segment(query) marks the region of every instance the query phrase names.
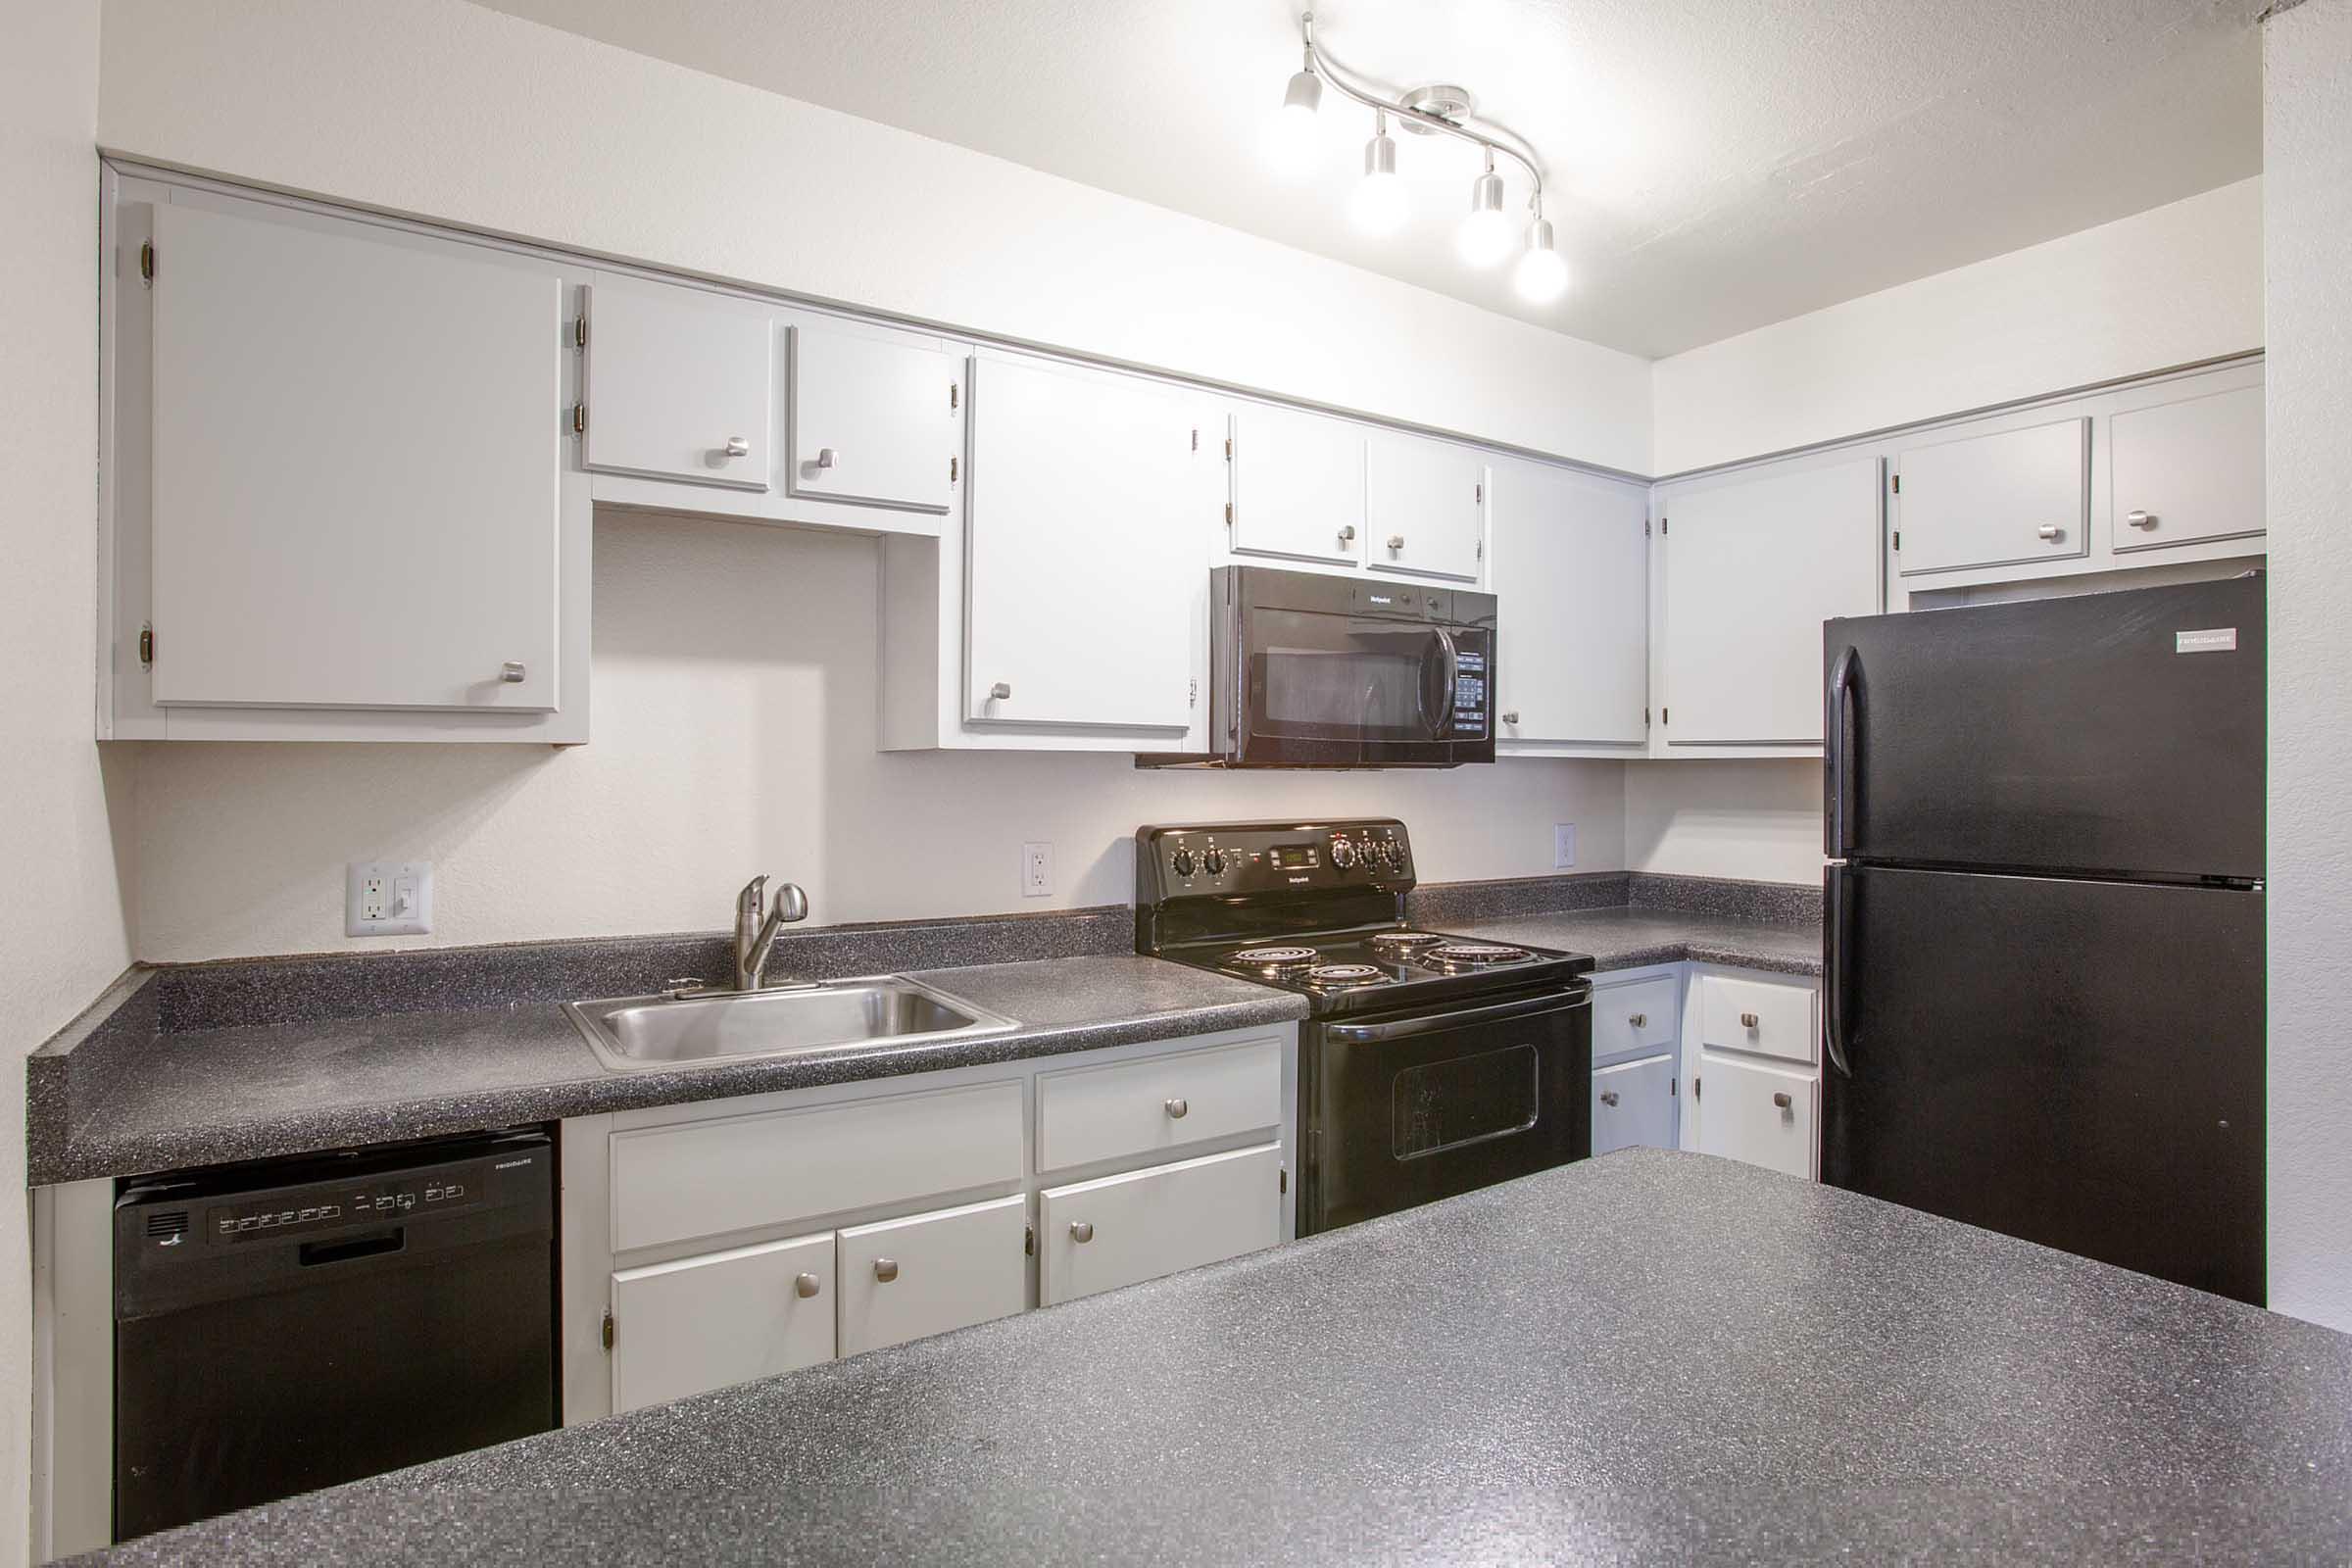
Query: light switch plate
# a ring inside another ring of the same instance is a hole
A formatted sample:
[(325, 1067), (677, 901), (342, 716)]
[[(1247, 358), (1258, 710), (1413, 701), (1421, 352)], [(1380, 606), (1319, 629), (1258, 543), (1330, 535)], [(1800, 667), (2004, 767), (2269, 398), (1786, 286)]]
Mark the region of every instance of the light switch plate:
[(411, 935), (430, 933), (432, 916), (432, 864), (427, 861), (373, 860), (347, 864), (346, 934), (352, 936)]
[(1561, 823), (1554, 826), (1554, 870), (1573, 869), (1576, 854), (1576, 831), (1574, 823)]

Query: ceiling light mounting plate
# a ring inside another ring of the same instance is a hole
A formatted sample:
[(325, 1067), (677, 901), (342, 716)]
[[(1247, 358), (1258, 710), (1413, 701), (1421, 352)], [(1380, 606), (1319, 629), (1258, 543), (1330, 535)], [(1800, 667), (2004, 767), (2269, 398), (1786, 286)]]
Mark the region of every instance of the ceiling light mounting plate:
[[(1407, 108), (1459, 125), (1475, 111), (1475, 99), (1470, 90), (1457, 84), (1436, 83), (1417, 87), (1404, 94), (1400, 101)], [(1406, 118), (1399, 118), (1402, 127), (1413, 134), (1425, 136), (1439, 134), (1435, 129)]]

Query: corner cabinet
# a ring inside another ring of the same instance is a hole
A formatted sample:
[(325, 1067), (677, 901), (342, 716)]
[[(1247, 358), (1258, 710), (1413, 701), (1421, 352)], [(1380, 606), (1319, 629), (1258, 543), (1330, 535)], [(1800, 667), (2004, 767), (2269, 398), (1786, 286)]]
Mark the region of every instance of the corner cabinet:
[(1877, 613), (1881, 608), (1882, 460), (1843, 455), (1667, 487), (1659, 492), (1653, 556), (1657, 614), (1652, 642), (1655, 756), (1800, 756), (1817, 754), (1822, 742), (1822, 623), (1830, 618)]
[(562, 1123), (563, 1412), (568, 1425), (977, 1323), (1269, 1247), (1294, 1235), (1296, 1025), (1284, 1025), (800, 1091), (578, 1118)]
[(103, 388), (101, 738), (579, 741), (587, 739), (591, 525), (587, 485), (564, 418), (578, 379), (564, 328), (579, 279), (543, 259), (368, 222), (109, 173), (102, 301), (109, 351)]

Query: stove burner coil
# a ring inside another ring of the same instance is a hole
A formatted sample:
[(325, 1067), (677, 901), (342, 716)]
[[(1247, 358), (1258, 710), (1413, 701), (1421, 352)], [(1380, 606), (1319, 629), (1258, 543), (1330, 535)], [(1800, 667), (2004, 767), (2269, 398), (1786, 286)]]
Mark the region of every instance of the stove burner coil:
[(1439, 937), (1430, 933), (1407, 931), (1393, 931), (1373, 934), (1367, 941), (1377, 951), (1392, 952), (1407, 951), (1441, 941)]
[(1443, 944), (1428, 951), (1423, 956), (1431, 961), (1459, 965), (1485, 965), (1522, 960), (1531, 956), (1525, 950), (1498, 944), (1455, 942)]
[(1340, 963), (1320, 965), (1308, 970), (1304, 978), (1311, 983), (1329, 985), (1348, 985), (1379, 980), (1385, 977), (1385, 972), (1375, 965), (1363, 963)]
[(1301, 945), (1254, 947), (1232, 954), (1229, 962), (1272, 969), (1291, 968), (1311, 964), (1320, 956), (1317, 949)]

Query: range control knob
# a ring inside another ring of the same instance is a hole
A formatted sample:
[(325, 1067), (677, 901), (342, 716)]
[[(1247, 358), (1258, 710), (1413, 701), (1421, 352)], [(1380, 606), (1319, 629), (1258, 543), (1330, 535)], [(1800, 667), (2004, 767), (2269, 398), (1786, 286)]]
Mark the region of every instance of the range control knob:
[(1342, 869), (1346, 869), (1355, 864), (1358, 858), (1356, 849), (1352, 841), (1343, 838), (1338, 838), (1333, 841), (1331, 848), (1331, 859), (1333, 864)]
[(1220, 875), (1225, 868), (1226, 860), (1221, 851), (1214, 847), (1209, 847), (1202, 858), (1202, 868), (1211, 876)]
[(1193, 874), (1196, 864), (1195, 856), (1189, 848), (1180, 847), (1173, 852), (1172, 865), (1179, 876), (1189, 876)]
[(1379, 846), (1381, 857), (1387, 864), (1393, 867), (1401, 863), (1402, 858), (1401, 850), (1396, 841), (1391, 839), (1382, 841)]

